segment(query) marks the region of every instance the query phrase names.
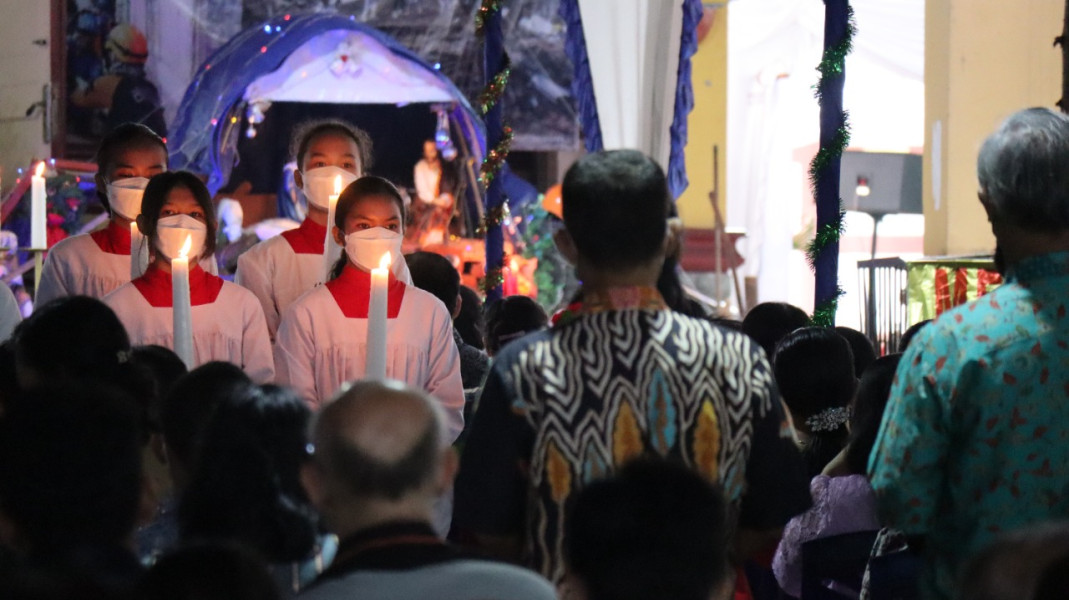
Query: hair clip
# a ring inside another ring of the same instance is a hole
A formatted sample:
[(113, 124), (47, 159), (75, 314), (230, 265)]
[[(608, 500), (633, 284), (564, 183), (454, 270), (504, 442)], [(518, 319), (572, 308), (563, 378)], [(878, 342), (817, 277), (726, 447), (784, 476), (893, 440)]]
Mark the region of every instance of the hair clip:
[(833, 407), (824, 410), (806, 419), (804, 424), (813, 432), (828, 432), (835, 431), (849, 420), (850, 415), (850, 411), (849, 407)]

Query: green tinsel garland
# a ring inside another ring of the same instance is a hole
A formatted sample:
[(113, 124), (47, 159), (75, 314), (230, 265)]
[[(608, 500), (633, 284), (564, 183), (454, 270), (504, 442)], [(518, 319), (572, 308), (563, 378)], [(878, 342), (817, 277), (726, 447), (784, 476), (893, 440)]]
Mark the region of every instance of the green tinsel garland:
[[(845, 70), (845, 60), (852, 50), (853, 37), (857, 32), (853, 8), (847, 5), (847, 25), (844, 37), (838, 44), (825, 50), (817, 69), (821, 74), (818, 83), (814, 87), (815, 96), (819, 104), (823, 105), (823, 96), (829, 84), (829, 78), (841, 76)], [(847, 111), (843, 111), (841, 115), (842, 126), (838, 129), (830, 144), (820, 149), (810, 164), (809, 175), (815, 198), (817, 183), (830, 163), (841, 158), (843, 151), (849, 146), (850, 130)], [(840, 199), (840, 208), (838, 218), (820, 228), (813, 239), (807, 246), (807, 259), (814, 272), (817, 257), (829, 247), (840, 240), (844, 229), (845, 213)], [(835, 296), (816, 307), (812, 316), (813, 324), (817, 326), (830, 326), (834, 324), (838, 300), (845, 292), (839, 287)]]
[(480, 108), (481, 114), (485, 116), (501, 98), (507, 85), (511, 71), (511, 60), (506, 52), (504, 59), (504, 65), (501, 71), (496, 74), (477, 99), (477, 104)]
[(475, 30), (477, 35), (482, 35), (484, 32), (486, 22), (492, 14), (500, 9), (501, 0), (483, 0), (479, 9), (475, 17)]
[(503, 129), (504, 136), (495, 148), (491, 149), (483, 161), (480, 170), (479, 180), (484, 186), (488, 187), (501, 169), (509, 153), (514, 136), (514, 132), (511, 127), (505, 126)]
[(503, 198), (502, 204), (489, 210), (476, 228), (476, 233), (479, 237), (485, 235), (488, 229), (492, 227), (499, 227), (505, 224), (511, 216), (511, 214), (508, 202), (508, 198)]

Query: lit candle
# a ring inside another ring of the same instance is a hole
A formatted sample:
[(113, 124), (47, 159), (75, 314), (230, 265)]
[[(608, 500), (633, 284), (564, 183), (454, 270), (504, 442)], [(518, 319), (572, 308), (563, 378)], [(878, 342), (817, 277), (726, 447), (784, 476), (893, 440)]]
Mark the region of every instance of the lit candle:
[(367, 328), (365, 378), (376, 379), (386, 379), (386, 347), (388, 290), (391, 256), (388, 251), (381, 259), (379, 267), (371, 270), (371, 282)]
[(191, 299), (189, 277), (189, 260), (187, 255), (191, 248), (192, 238), (189, 235), (180, 252), (180, 256), (173, 258), (171, 262), (173, 296), (173, 318), (174, 351), (191, 370), (194, 366), (191, 309)]
[(31, 250), (47, 250), (47, 200), (45, 180), (43, 176), (45, 165), (45, 161), (40, 161), (32, 177), (31, 198)]
[(148, 248), (144, 241), (144, 237), (140, 232), (136, 222), (130, 222), (131, 248), (131, 280), (139, 278), (147, 270), (148, 256)]
[(330, 273), (334, 265), (341, 256), (341, 248), (336, 242), (332, 234), (335, 221), (336, 210), (338, 199), (342, 190), (342, 178), (339, 174), (334, 181), (334, 193), (328, 197), (328, 212), (326, 236), (324, 246), (324, 271), (323, 282), (330, 280)]

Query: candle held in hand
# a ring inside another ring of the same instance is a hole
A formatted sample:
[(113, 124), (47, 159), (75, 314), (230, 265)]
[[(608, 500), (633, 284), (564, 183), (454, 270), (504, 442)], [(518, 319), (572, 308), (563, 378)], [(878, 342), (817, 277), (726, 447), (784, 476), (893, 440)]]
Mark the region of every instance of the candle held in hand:
[(173, 298), (172, 296), (173, 318), (174, 350), (190, 370), (194, 367), (194, 362), (191, 309), (191, 299), (189, 277), (189, 261), (188, 254), (191, 248), (192, 236), (188, 236), (180, 252), (180, 256), (171, 260)]
[(326, 227), (326, 235), (324, 243), (324, 258), (323, 279), (324, 283), (330, 279), (330, 272), (334, 265), (341, 255), (341, 248), (334, 239), (332, 232), (335, 222), (338, 199), (342, 190), (342, 178), (339, 174), (334, 181), (334, 193), (328, 197), (328, 215)]
[(31, 250), (47, 250), (47, 195), (44, 175), (45, 161), (39, 162), (31, 179)]
[(371, 284), (367, 324), (366, 361), (365, 378), (382, 380), (386, 378), (386, 357), (388, 288), (391, 262), (391, 256), (388, 251), (380, 260), (380, 267), (371, 270)]

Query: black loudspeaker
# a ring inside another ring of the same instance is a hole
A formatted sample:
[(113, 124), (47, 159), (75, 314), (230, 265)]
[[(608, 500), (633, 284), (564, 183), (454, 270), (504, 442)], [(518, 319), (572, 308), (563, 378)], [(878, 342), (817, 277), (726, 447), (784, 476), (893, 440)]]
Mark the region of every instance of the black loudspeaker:
[(844, 151), (842, 155), (840, 179), (840, 194), (845, 209), (872, 214), (922, 214), (922, 156), (913, 154)]

